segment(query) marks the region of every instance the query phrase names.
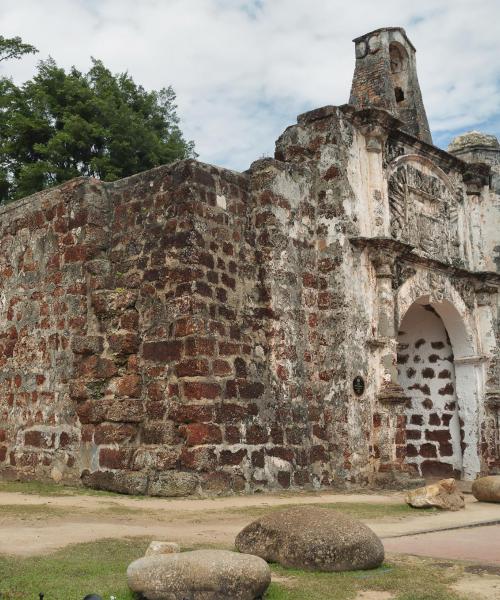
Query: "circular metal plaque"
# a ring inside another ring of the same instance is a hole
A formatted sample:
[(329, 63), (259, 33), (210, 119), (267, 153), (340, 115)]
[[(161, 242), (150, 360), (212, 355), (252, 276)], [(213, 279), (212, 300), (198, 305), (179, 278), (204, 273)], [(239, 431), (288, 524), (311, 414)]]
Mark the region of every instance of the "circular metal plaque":
[(359, 376), (356, 376), (353, 381), (353, 389), (355, 393), (357, 396), (361, 396), (364, 392), (365, 388), (365, 383), (363, 377)]

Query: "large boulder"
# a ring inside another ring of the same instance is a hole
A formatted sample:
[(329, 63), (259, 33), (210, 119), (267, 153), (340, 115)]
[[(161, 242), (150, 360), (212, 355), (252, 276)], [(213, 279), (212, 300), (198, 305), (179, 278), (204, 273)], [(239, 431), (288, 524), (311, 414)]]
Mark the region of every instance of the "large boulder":
[(148, 600), (228, 600), (256, 600), (262, 598), (271, 581), (270, 569), (266, 562), (259, 557), (222, 550), (198, 550), (189, 552), (147, 556), (139, 559), (130, 564), (127, 570), (128, 585), (132, 590)]
[(277, 562), (286, 567), (296, 568), (313, 571), (340, 571), (377, 568), (384, 560), (384, 549), (381, 541), (369, 528), (359, 521), (333, 510), (319, 507), (305, 506), (269, 513), (253, 522), (242, 530), (238, 535), (235, 542), (236, 547), (239, 551), (256, 555), (270, 562)]
[(451, 478), (442, 480), (436, 483), (409, 491), (406, 495), (405, 500), (410, 506), (417, 508), (423, 508), (436, 507), (441, 509), (454, 511), (459, 510), (465, 507), (464, 495), (459, 491), (455, 479)]
[(488, 476), (479, 478), (472, 483), (472, 493), (478, 501), (492, 502), (496, 502), (500, 503), (500, 475), (495, 476)]

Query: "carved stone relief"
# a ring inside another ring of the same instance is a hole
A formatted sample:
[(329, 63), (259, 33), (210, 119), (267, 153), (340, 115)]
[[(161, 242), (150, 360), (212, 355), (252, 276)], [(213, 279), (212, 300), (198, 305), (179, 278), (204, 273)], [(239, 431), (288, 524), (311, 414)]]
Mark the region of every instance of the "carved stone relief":
[(460, 245), (458, 221), (458, 206), (457, 195), (452, 193), (447, 185), (438, 177), (423, 170), (414, 164), (407, 162), (397, 168), (389, 179), (388, 190), (391, 219), (391, 237), (410, 244), (429, 257), (443, 261), (456, 263), (459, 259), (460, 251)]

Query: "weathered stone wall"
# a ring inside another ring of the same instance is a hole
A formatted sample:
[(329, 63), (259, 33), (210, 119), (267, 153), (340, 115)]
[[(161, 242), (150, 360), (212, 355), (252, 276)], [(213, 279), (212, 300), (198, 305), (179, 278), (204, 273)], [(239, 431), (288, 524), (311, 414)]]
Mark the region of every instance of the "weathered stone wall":
[[(244, 489), (251, 458), (240, 442), (253, 443), (251, 425), (258, 413), (264, 386), (253, 363), (254, 341), (245, 328), (246, 295), (255, 288), (255, 260), (244, 231), (248, 198), (248, 177), (190, 161), (168, 168), (161, 168), (108, 187), (113, 211), (110, 226), (110, 245), (107, 262), (97, 265), (99, 284), (92, 296), (96, 327), (90, 339), (99, 338), (100, 355), (82, 355), (74, 399), (78, 402), (78, 413), (84, 427), (84, 441), (91, 460), (86, 465), (85, 481), (92, 486), (144, 493), (172, 495), (191, 493), (200, 489), (213, 492)], [(109, 367), (104, 374), (92, 368), (102, 362)]]
[(5, 475), (40, 477), (50, 474), (55, 478), (80, 479), (80, 423), (70, 396), (70, 389), (73, 376), (72, 341), (86, 331), (89, 296), (89, 275), (85, 267), (86, 262), (99, 258), (105, 246), (101, 225), (106, 216), (106, 202), (99, 186), (82, 179), (77, 179), (56, 189), (41, 193), (5, 207), (0, 210), (0, 322), (1, 326), (0, 375), (0, 464)]
[[(490, 251), (495, 245), (498, 198), (493, 176), (497, 163), (475, 165), (435, 148), (400, 129), (403, 123), (385, 110), (346, 105), (307, 112), (277, 140), (275, 157), (257, 161), (243, 174), (188, 160), (109, 184), (82, 178), (0, 209), (0, 470), (2, 476), (80, 481), (90, 486), (124, 492), (168, 495), (343, 485), (347, 482), (392, 485), (419, 474), (418, 468), (427, 460), (469, 478), (500, 468), (498, 413), (500, 406), (498, 371), (498, 279)], [(426, 313), (424, 336), (416, 326), (398, 336), (417, 309)], [(416, 364), (419, 354), (417, 391), (404, 360)], [(408, 43), (399, 32), (383, 40)], [(431, 344), (444, 344), (434, 360)], [(443, 363), (453, 354), (449, 370)]]

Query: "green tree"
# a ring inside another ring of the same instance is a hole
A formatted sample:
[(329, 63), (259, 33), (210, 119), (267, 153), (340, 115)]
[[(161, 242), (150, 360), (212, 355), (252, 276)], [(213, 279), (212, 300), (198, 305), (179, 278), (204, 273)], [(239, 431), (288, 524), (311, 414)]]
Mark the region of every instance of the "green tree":
[(21, 37), (7, 38), (0, 35), (0, 61), (11, 59), (19, 59), (24, 55), (37, 53), (38, 51), (35, 47), (29, 44), (23, 43)]
[(195, 156), (194, 144), (183, 137), (176, 112), (175, 94), (171, 87), (148, 92), (126, 73), (114, 75), (98, 60), (92, 59), (92, 66), (86, 74), (73, 68), (67, 73), (50, 58), (39, 63), (36, 76), (21, 86), (17, 86), (9, 79), (0, 79), (0, 201), (5, 202), (22, 197), (80, 175), (92, 176), (107, 181), (112, 181), (179, 159)]

